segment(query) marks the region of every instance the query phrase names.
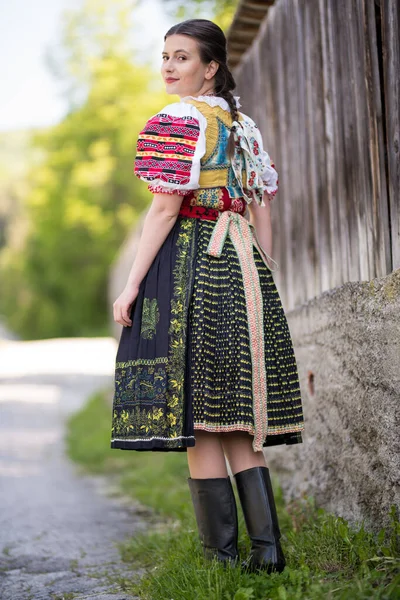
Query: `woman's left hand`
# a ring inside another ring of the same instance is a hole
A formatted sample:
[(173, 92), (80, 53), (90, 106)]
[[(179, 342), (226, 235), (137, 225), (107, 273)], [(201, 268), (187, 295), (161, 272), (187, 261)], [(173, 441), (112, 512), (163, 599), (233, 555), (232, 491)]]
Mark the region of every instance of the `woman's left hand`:
[(127, 286), (116, 300), (113, 305), (113, 311), (114, 321), (124, 326), (132, 326), (132, 321), (130, 315), (131, 308), (138, 295), (139, 287), (137, 286)]

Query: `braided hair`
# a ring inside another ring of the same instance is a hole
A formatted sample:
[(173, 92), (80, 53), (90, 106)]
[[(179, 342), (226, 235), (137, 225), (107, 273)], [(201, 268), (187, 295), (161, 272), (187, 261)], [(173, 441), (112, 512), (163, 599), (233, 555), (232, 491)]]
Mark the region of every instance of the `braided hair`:
[[(221, 28), (210, 20), (202, 19), (190, 19), (175, 25), (168, 30), (164, 37), (164, 41), (170, 36), (176, 34), (190, 36), (198, 41), (200, 58), (205, 65), (213, 61), (217, 62), (219, 66), (215, 76), (215, 94), (225, 99), (229, 106), (232, 121), (238, 120), (239, 116), (235, 100), (233, 96), (232, 91), (236, 86), (233, 76), (227, 65), (227, 45), (226, 38)], [(232, 129), (228, 141), (228, 155), (231, 159), (234, 153), (234, 140)]]

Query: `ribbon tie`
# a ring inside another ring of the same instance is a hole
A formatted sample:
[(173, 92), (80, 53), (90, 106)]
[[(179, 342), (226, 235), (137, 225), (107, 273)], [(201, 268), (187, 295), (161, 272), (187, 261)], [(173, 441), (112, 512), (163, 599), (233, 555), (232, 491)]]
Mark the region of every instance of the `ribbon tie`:
[(253, 410), (255, 431), (253, 442), (253, 451), (262, 450), (267, 433), (268, 423), (266, 402), (267, 398), (267, 388), (265, 362), (264, 331), (263, 301), (258, 272), (253, 256), (253, 245), (258, 249), (262, 258), (268, 269), (272, 271), (266, 260), (270, 259), (277, 264), (262, 248), (259, 244), (256, 236), (254, 227), (240, 214), (229, 211), (225, 211), (220, 214), (213, 231), (207, 250), (208, 254), (216, 258), (220, 258), (227, 236), (229, 235), (238, 257), (243, 278), (252, 363)]

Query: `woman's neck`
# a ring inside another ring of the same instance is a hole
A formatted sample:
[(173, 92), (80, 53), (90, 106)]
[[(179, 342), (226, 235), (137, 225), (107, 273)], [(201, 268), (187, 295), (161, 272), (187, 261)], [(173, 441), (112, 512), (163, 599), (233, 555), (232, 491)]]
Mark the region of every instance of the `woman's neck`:
[(212, 89), (207, 90), (201, 91), (197, 93), (187, 94), (185, 96), (181, 96), (181, 98), (191, 96), (191, 97), (210, 96), (216, 96), (216, 94), (214, 90)]

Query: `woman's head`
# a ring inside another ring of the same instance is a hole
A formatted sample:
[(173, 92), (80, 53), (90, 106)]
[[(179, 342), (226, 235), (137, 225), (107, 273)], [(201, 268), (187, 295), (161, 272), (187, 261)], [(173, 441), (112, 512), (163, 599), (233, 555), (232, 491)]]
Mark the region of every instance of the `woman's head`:
[[(191, 19), (178, 24), (169, 29), (164, 38), (163, 62), (161, 71), (165, 82), (167, 93), (176, 94), (182, 98), (186, 96), (195, 96), (213, 93), (224, 98), (228, 103), (233, 121), (239, 117), (232, 91), (236, 85), (233, 77), (227, 65), (227, 59), (226, 38), (221, 28), (211, 21), (203, 19)], [(231, 133), (229, 141), (229, 156), (233, 153), (233, 138)]]
[[(205, 93), (213, 92), (217, 95), (225, 95), (235, 88), (235, 81), (227, 66), (226, 38), (222, 30), (214, 22), (204, 19), (191, 19), (175, 25), (166, 33), (163, 57), (162, 73), (167, 86), (167, 93), (176, 94), (182, 97), (189, 95), (198, 95)], [(167, 82), (170, 77), (171, 83)]]
[(163, 54), (162, 73), (166, 86), (167, 93), (172, 94), (177, 94), (182, 98), (186, 96), (195, 96), (206, 93), (211, 93), (214, 89), (214, 77), (219, 65), (214, 61), (207, 64), (202, 61), (199, 51), (198, 44), (196, 40), (185, 35), (174, 34), (166, 38)]

